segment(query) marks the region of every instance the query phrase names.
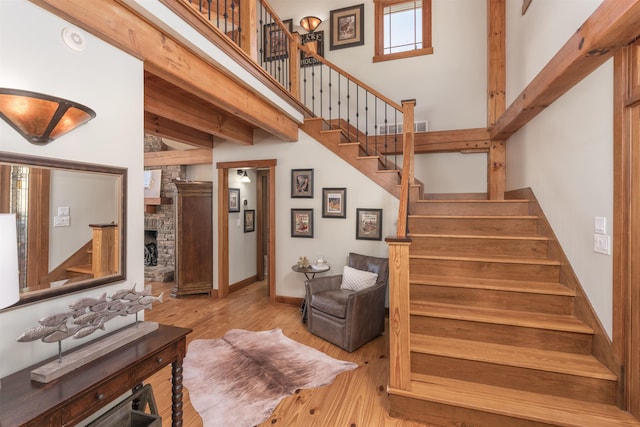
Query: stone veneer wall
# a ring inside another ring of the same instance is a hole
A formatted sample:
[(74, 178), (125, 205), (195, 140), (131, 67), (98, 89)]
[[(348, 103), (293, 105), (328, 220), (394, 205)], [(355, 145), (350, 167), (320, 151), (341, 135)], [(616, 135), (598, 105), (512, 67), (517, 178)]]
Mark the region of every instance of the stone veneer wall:
[[(175, 230), (176, 226), (175, 213), (175, 207), (173, 204), (156, 206), (156, 213), (145, 213), (145, 218), (144, 222), (145, 230), (157, 230), (157, 236), (158, 266), (172, 267), (175, 268)], [(176, 178), (186, 179), (186, 166), (163, 166), (144, 169), (162, 169), (160, 197), (174, 199), (176, 188), (173, 182)], [(145, 152), (149, 152), (166, 151), (167, 147), (162, 141), (162, 138), (155, 136), (145, 135)]]

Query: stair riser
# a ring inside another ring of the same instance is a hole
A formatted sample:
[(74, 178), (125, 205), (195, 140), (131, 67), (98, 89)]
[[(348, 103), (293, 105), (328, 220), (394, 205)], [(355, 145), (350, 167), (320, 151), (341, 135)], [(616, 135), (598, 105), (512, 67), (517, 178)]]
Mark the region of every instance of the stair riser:
[(615, 404), (615, 382), (611, 381), (575, 376), (554, 372), (549, 372), (483, 362), (412, 352), (411, 357), (411, 372), (429, 375), (435, 375), (460, 380), (480, 383), (531, 392), (582, 400), (586, 402), (596, 402), (608, 404)]
[(418, 315), (411, 315), (411, 333), (434, 336), (509, 345), (580, 354), (591, 354), (592, 344), (592, 336), (587, 334), (500, 324), (496, 324), (428, 316)]
[(536, 236), (538, 233), (538, 223), (537, 219), (525, 218), (485, 218), (479, 217), (461, 218), (431, 217), (409, 216), (409, 231), (413, 234), (447, 234), (470, 235), (492, 236), (496, 235), (513, 236)]
[(390, 406), (389, 413), (391, 417), (419, 421), (429, 426), (466, 427), (553, 427), (557, 425), (537, 422), (483, 411), (448, 405), (430, 401), (426, 397), (425, 400), (395, 395), (392, 392), (389, 396)]
[(414, 284), (410, 286), (411, 301), (416, 302), (424, 301), (434, 303), (442, 303), (466, 306), (505, 309), (540, 313), (569, 315), (573, 313), (573, 298), (569, 296), (541, 294), (535, 294), (489, 289), (482, 289), (422, 284)]
[(480, 255), (491, 254), (497, 256), (506, 256), (534, 258), (546, 258), (548, 253), (548, 240), (516, 239), (469, 238), (429, 236), (416, 236), (412, 235), (412, 243), (410, 249), (412, 255), (441, 255), (446, 254), (447, 256), (468, 255)]
[(420, 274), (443, 275), (470, 277), (477, 277), (491, 279), (522, 280), (530, 280), (556, 282), (559, 280), (559, 266), (555, 265), (531, 264), (521, 264), (494, 262), (461, 260), (451, 259), (412, 258), (410, 261), (410, 268), (411, 274)]
[(529, 215), (529, 202), (454, 202), (442, 201), (436, 202), (425, 201), (412, 204), (411, 214), (426, 215), (465, 215), (474, 216), (489, 215), (493, 216), (504, 215), (508, 216), (523, 215)]

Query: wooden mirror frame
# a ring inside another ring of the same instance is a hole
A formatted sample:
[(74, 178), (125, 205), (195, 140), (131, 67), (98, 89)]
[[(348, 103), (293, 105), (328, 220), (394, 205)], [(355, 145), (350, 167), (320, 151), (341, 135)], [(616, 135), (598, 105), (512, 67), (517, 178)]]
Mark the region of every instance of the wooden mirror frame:
[(85, 163), (4, 152), (0, 152), (0, 165), (4, 164), (30, 166), (46, 169), (108, 174), (120, 179), (120, 195), (118, 202), (120, 207), (118, 228), (119, 264), (118, 272), (107, 276), (89, 279), (42, 290), (21, 294), (19, 302), (9, 308), (17, 306), (46, 300), (52, 298), (124, 280), (126, 279), (126, 249), (127, 191), (127, 169), (102, 165)]

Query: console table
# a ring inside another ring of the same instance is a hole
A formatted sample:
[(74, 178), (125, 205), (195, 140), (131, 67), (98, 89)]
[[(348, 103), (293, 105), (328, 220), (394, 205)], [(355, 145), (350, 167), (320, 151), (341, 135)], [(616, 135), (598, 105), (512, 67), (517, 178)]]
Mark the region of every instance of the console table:
[(0, 427), (27, 426), (53, 426), (75, 425), (125, 393), (132, 390), (150, 376), (170, 364), (172, 365), (172, 426), (182, 426), (182, 368), (183, 359), (186, 353), (186, 336), (192, 330), (160, 324), (158, 329), (49, 383), (42, 383), (30, 380), (30, 373), (32, 369), (49, 361), (22, 370), (1, 379), (0, 398)]

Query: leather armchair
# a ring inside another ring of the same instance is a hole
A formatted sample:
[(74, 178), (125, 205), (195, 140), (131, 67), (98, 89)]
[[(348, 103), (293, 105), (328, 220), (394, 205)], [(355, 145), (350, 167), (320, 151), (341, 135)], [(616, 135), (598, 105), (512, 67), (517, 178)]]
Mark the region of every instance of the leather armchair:
[(310, 332), (350, 352), (378, 336), (384, 332), (386, 291), (388, 280), (388, 259), (349, 253), (348, 266), (356, 269), (373, 272), (378, 274), (375, 285), (359, 291), (352, 291), (341, 289), (342, 275), (324, 276), (305, 281), (307, 312), (307, 325)]

